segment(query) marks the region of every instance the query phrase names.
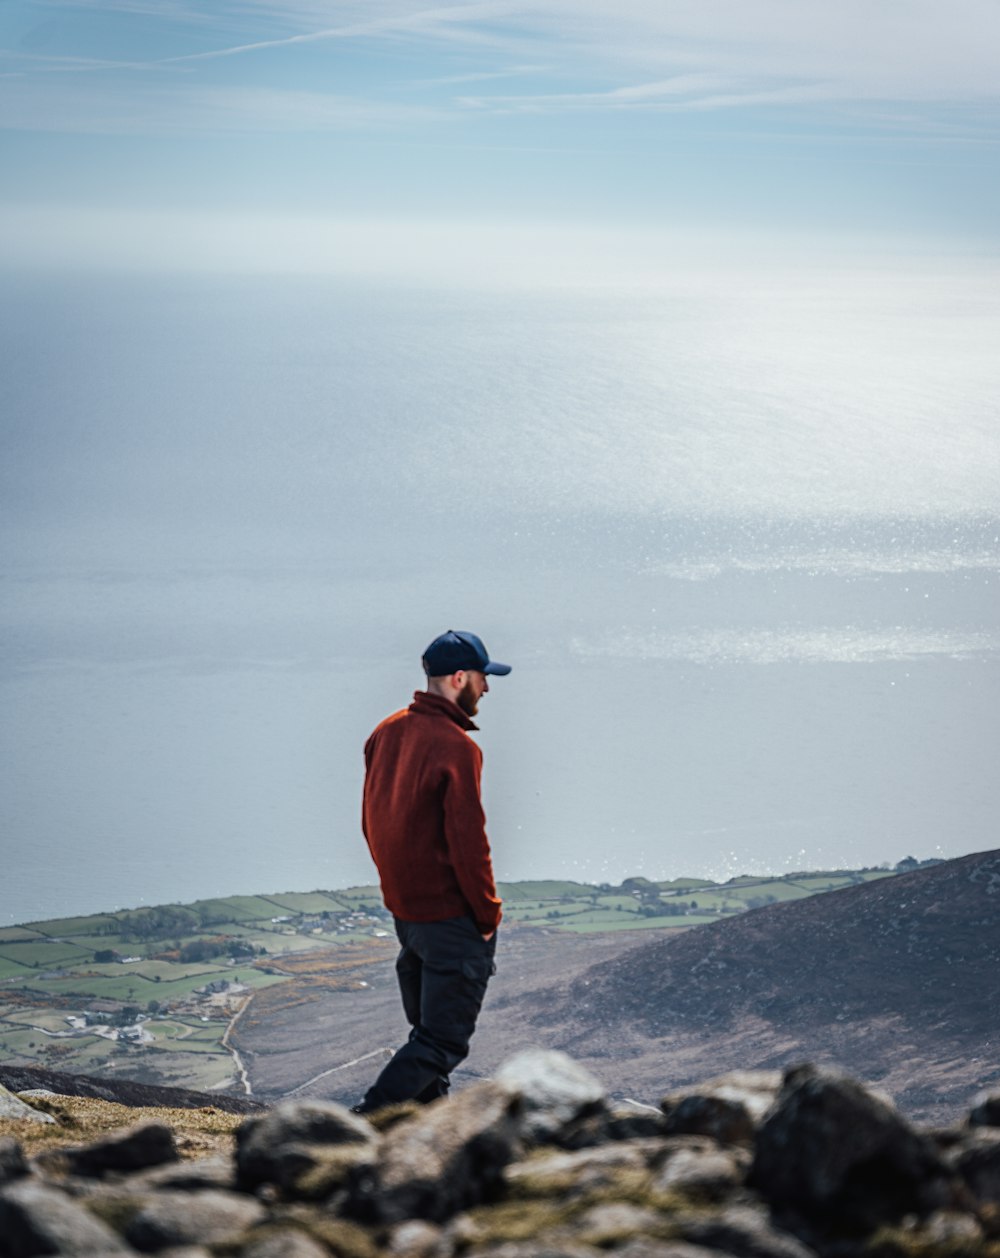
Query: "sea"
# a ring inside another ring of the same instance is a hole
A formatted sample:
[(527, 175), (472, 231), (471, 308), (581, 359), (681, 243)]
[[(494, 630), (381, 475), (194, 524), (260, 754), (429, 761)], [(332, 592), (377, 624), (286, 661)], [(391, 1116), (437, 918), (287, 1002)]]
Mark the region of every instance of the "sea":
[(995, 261), (899, 256), (838, 266), (688, 268), (649, 283), (423, 284), (334, 276), (11, 272), (0, 312), (0, 633), (0, 925), (221, 895), (350, 886), (375, 878), (359, 827), (363, 740), (421, 686), (420, 653), (445, 628), (473, 629), (513, 672), (492, 682), (479, 714), (488, 823), (497, 877), (598, 882), (866, 866), (995, 848), (1000, 797), (1000, 288)]

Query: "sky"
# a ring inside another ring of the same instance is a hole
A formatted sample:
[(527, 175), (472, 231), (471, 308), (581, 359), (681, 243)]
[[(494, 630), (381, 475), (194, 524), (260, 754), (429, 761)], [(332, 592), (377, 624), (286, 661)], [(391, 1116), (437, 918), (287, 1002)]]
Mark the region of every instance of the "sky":
[(2, 245), (8, 264), (374, 272), (389, 275), (518, 277), (643, 274), (691, 259), (760, 257), (759, 250), (878, 249), (994, 252), (1000, 211), (997, 164), (1000, 14), (991, 0), (887, 0), (879, 4), (817, 0), (487, 0), (429, 6), (410, 0), (316, 3), (45, 0), (6, 0), (0, 7), (0, 124), (3, 148)]
[(726, 876), (965, 854), (995, 845), (1000, 796), (1000, 256), (1000, 7), (986, 2), (755, 0), (486, 0), (459, 4), (1, 0), (0, 10), (0, 774), (0, 922), (210, 895), (343, 886), (374, 875), (357, 827), (363, 739), (420, 684), (419, 653), (445, 627), (472, 629), (513, 669), (483, 704), (486, 804), (500, 877)]

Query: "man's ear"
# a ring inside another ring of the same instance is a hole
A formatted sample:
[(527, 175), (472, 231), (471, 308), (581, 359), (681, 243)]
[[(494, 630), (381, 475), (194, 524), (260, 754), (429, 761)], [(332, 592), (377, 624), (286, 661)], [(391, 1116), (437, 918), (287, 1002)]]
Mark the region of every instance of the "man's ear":
[(464, 686), (467, 674), (465, 670), (459, 670), (452, 674), (450, 680), (455, 688), (461, 690)]

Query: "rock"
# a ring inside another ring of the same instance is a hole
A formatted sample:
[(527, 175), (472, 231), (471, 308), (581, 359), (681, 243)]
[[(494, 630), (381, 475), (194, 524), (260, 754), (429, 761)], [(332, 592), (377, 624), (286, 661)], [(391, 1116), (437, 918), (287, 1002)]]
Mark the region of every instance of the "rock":
[(288, 1226), (277, 1228), (261, 1238), (252, 1241), (241, 1250), (241, 1258), (329, 1258), (329, 1251), (317, 1241), (299, 1228)]
[(33, 1258), (37, 1255), (89, 1256), (130, 1252), (119, 1236), (81, 1205), (58, 1190), (28, 1180), (8, 1186), (0, 1192), (0, 1230), (5, 1258)]
[(563, 1052), (529, 1048), (507, 1060), (496, 1073), (495, 1082), (522, 1100), (522, 1134), (526, 1139), (538, 1142), (552, 1141), (567, 1125), (588, 1115), (602, 1111), (606, 1106), (604, 1086), (589, 1072)]
[(687, 1096), (672, 1105), (671, 1098), (664, 1098), (666, 1131), (670, 1134), (698, 1134), (710, 1136), (724, 1144), (752, 1144), (755, 1131), (755, 1125), (752, 1117), (742, 1102), (717, 1096)]
[(0, 1083), (0, 1118), (7, 1119), (21, 1119), (41, 1123), (54, 1123), (55, 1119), (50, 1115), (33, 1108), (7, 1089), (4, 1085)]
[[(567, 1067), (563, 1055), (531, 1054), (500, 1083), (478, 1083), (437, 1104), (394, 1113), (381, 1133), (340, 1106), (314, 1102), (286, 1105), (243, 1124), (234, 1158), (218, 1155), (189, 1162), (160, 1160), (177, 1156), (170, 1127), (145, 1123), (68, 1153), (46, 1145), (28, 1164), (16, 1140), (0, 1140), (0, 1258), (147, 1253), (166, 1258), (513, 1258), (814, 1258), (814, 1249), (828, 1258), (985, 1255), (1000, 1238), (1000, 1130), (983, 1123), (917, 1133), (885, 1099), (837, 1072), (804, 1067), (789, 1071), (774, 1103), (769, 1102), (774, 1075), (729, 1075), (666, 1099), (663, 1114), (638, 1107), (611, 1112), (595, 1079)], [(755, 1153), (746, 1143), (747, 1123), (757, 1127)], [(668, 1125), (708, 1130), (666, 1134)]]
[(274, 1225), (296, 1227), (325, 1248), (337, 1258), (384, 1258), (384, 1249), (376, 1245), (374, 1237), (367, 1229), (356, 1223), (334, 1216), (324, 1207), (307, 1206), (301, 1203), (281, 1207), (272, 1217), (272, 1223), (261, 1229), (251, 1239), (252, 1244), (270, 1233)]
[[(364, 1118), (335, 1103), (305, 1101), (283, 1103), (264, 1116), (247, 1120), (237, 1131), (236, 1167), (239, 1187), (250, 1191), (261, 1184), (270, 1183), (291, 1189), (299, 1179), (322, 1161), (315, 1149), (320, 1146), (354, 1146), (363, 1150), (373, 1149), (378, 1139), (376, 1132)], [(357, 1159), (351, 1154), (344, 1161), (351, 1164)]]
[(309, 1164), (305, 1165), (284, 1184), (285, 1196), (310, 1201), (326, 1200), (376, 1161), (377, 1145), (346, 1144), (334, 1146), (314, 1145), (290, 1146), (289, 1153), (309, 1160)]
[(553, 1142), (565, 1149), (574, 1150), (598, 1146), (609, 1141), (625, 1141), (649, 1137), (662, 1137), (665, 1133), (665, 1122), (663, 1114), (652, 1108), (621, 1108), (586, 1115), (567, 1124), (558, 1133)]
[(0, 1137), (0, 1186), (22, 1177), (28, 1174), (29, 1169), (20, 1146), (16, 1140), (10, 1137)]
[(986, 1126), (1000, 1128), (1000, 1093), (984, 1093), (977, 1097), (974, 1107), (969, 1114), (968, 1120), (969, 1126)]
[(541, 1240), (525, 1242), (505, 1242), (476, 1249), (472, 1258), (601, 1258), (602, 1251), (580, 1243)]
[(947, 1162), (958, 1174), (978, 1201), (1000, 1204), (1000, 1131), (994, 1128), (972, 1128), (964, 1140), (945, 1154)]
[(563, 1201), (515, 1199), (479, 1207), (456, 1216), (444, 1229), (442, 1249), (444, 1253), (460, 1255), (474, 1254), (479, 1258), (480, 1253), (498, 1246), (530, 1244), (556, 1247), (565, 1243), (564, 1238), (553, 1234), (565, 1224), (571, 1211)]
[(867, 1232), (881, 1223), (890, 1223), (909, 1213), (925, 1213), (947, 1202), (947, 1172), (932, 1141), (913, 1130), (886, 1099), (879, 1097), (854, 1080), (834, 1071), (805, 1066), (790, 1070), (775, 1105), (757, 1133), (756, 1152), (749, 1181), (776, 1209), (848, 1232)]
[(168, 1188), (192, 1190), (210, 1189), (233, 1190), (236, 1186), (235, 1168), (232, 1159), (220, 1154), (193, 1159), (153, 1168), (144, 1172), (134, 1180), (146, 1188)]
[(409, 1220), (395, 1226), (389, 1233), (387, 1249), (396, 1258), (435, 1258), (441, 1252), (443, 1232), (440, 1227), (423, 1220)]
[(192, 1245), (172, 1247), (159, 1251), (158, 1258), (213, 1258), (212, 1252), (202, 1246)]
[(715, 1214), (682, 1216), (674, 1222), (683, 1239), (714, 1251), (720, 1251), (738, 1258), (815, 1258), (815, 1252), (795, 1237), (772, 1226), (763, 1212), (744, 1206), (735, 1206)]
[(741, 1149), (723, 1149), (714, 1144), (703, 1148), (681, 1147), (676, 1149), (654, 1177), (652, 1183), (653, 1190), (662, 1194), (677, 1194), (702, 1197), (718, 1201), (743, 1183), (750, 1165), (751, 1157), (748, 1151)]
[(77, 1174), (99, 1176), (108, 1171), (135, 1171), (178, 1161), (178, 1156), (172, 1128), (160, 1122), (146, 1121), (125, 1130), (113, 1133), (106, 1139), (67, 1153), (71, 1168)]
[(615, 1143), (593, 1148), (532, 1158), (508, 1167), (504, 1176), (511, 1195), (518, 1197), (567, 1200), (590, 1193), (603, 1192), (627, 1182), (632, 1188), (648, 1184), (650, 1162), (663, 1149), (660, 1141), (636, 1141)]
[(660, 1102), (669, 1134), (693, 1134), (710, 1136), (722, 1143), (752, 1143), (758, 1125), (777, 1096), (783, 1080), (779, 1071), (743, 1071), (729, 1073), (699, 1086), (665, 1096)]
[(614, 1250), (615, 1258), (718, 1258), (719, 1251), (709, 1249), (683, 1241), (669, 1240), (658, 1240), (644, 1237), (635, 1239)]
[(573, 1239), (603, 1249), (611, 1248), (632, 1239), (663, 1230), (664, 1218), (658, 1211), (626, 1202), (607, 1202), (593, 1206), (572, 1222)]
[(169, 1247), (200, 1244), (209, 1246), (234, 1243), (250, 1228), (264, 1219), (267, 1213), (264, 1206), (253, 1198), (219, 1191), (189, 1192), (165, 1190), (151, 1195), (134, 1214), (125, 1228), (126, 1239), (136, 1248), (144, 1252), (156, 1252)]
[(636, 1108), (617, 1107), (606, 1116), (604, 1125), (607, 1139), (614, 1140), (627, 1140), (646, 1137), (656, 1137), (665, 1134), (664, 1118), (662, 1113), (648, 1107)]
[(903, 1220), (899, 1226), (881, 1228), (864, 1248), (869, 1258), (905, 1258), (908, 1254), (918, 1258), (971, 1258), (992, 1253), (993, 1247), (986, 1247), (983, 1227), (973, 1215), (943, 1210), (933, 1213), (924, 1219), (910, 1218)]
[(922, 1224), (919, 1234), (928, 1244), (944, 1248), (960, 1249), (964, 1245), (977, 1244), (983, 1239), (983, 1231), (977, 1219), (972, 1215), (951, 1211), (940, 1210), (933, 1213)]
[(440, 1223), (460, 1210), (489, 1198), (499, 1187), (503, 1170), (520, 1146), (520, 1099), (506, 1088), (485, 1080), (464, 1090), (456, 1096), (424, 1108), (423, 1112), (398, 1124), (385, 1134), (377, 1161), (359, 1172), (351, 1184), (347, 1208), (354, 1217), (389, 1224), (416, 1217)]

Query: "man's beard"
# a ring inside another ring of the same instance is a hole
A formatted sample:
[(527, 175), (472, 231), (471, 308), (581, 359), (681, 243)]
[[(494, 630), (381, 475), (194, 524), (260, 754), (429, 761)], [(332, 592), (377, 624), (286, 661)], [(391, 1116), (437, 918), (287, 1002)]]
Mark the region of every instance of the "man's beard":
[(467, 716), (472, 717), (476, 715), (478, 710), (478, 699), (473, 688), (471, 680), (467, 680), (463, 688), (456, 698), (455, 702)]

